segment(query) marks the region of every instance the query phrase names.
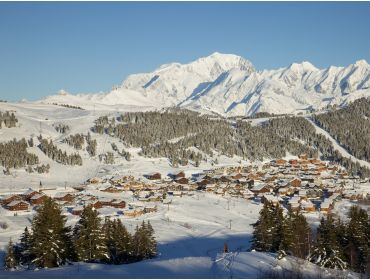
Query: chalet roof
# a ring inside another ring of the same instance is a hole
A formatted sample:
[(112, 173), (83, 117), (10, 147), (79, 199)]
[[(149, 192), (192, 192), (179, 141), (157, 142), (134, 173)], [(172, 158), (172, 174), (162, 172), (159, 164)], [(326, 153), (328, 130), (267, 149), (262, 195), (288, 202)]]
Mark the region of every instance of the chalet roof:
[(30, 188), (25, 192), (24, 191), (23, 195), (27, 195), (31, 194), (35, 192), (37, 193), (38, 192)]
[(301, 202), (301, 206), (304, 208), (314, 207), (314, 204), (309, 200), (304, 200), (302, 201)]
[(44, 197), (46, 195), (39, 193), (38, 193), (34, 195), (29, 199), (34, 200)]
[(15, 206), (19, 204), (25, 204), (29, 205), (30, 204), (25, 201), (20, 200), (16, 200), (14, 201), (13, 201), (7, 204), (7, 206), (11, 207)]
[(66, 196), (67, 195), (73, 195), (67, 192), (59, 192), (55, 194), (54, 197), (55, 198), (62, 198)]
[(268, 187), (268, 185), (263, 183), (258, 184), (254, 185), (252, 189), (250, 190), (255, 191), (259, 191), (263, 189), (264, 187)]

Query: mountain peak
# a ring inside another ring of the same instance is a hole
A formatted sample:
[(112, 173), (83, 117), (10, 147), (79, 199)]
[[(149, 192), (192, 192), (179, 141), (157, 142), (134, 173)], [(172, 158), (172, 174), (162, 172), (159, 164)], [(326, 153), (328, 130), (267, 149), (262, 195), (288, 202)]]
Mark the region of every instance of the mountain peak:
[(362, 60), (357, 60), (354, 65), (356, 66), (360, 66), (365, 67), (369, 66), (369, 65), (365, 59), (360, 59)]
[(314, 65), (307, 61), (304, 61), (300, 63), (292, 63), (288, 68), (294, 71), (299, 71), (303, 70), (305, 72), (311, 71), (316, 71), (318, 70)]

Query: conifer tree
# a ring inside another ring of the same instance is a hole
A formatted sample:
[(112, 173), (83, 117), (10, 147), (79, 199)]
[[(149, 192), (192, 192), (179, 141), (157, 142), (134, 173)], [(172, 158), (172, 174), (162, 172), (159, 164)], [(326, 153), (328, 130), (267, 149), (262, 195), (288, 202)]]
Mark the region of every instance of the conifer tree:
[(6, 257), (5, 258), (5, 269), (8, 270), (13, 270), (16, 268), (17, 264), (16, 255), (15, 257), (14, 247), (11, 239), (10, 239), (8, 244)]
[(370, 222), (368, 215), (366, 211), (357, 206), (352, 206), (349, 212), (349, 216), (350, 220), (347, 227), (347, 231), (349, 243), (347, 250), (348, 259), (352, 269), (354, 269), (356, 272), (365, 273), (367, 268), (368, 263), (368, 259), (370, 256)]
[(101, 220), (98, 216), (98, 213), (91, 205), (84, 208), (80, 219), (76, 225), (74, 231), (74, 240), (75, 248), (78, 260), (82, 261), (91, 262), (106, 261), (109, 259), (105, 236), (103, 229), (101, 225)]
[(264, 203), (263, 207), (260, 212), (260, 215), (258, 220), (254, 226), (253, 238), (252, 242), (253, 242), (252, 248), (258, 251), (271, 251), (273, 244), (273, 232), (272, 230), (274, 226), (272, 204), (266, 200)]
[(347, 264), (344, 257), (343, 250), (339, 244), (336, 229), (334, 220), (331, 214), (326, 218), (326, 221), (323, 217), (317, 230), (317, 237), (315, 246), (309, 258), (310, 261), (322, 267), (337, 269), (345, 269), (347, 266)]
[(32, 222), (32, 233), (30, 253), (33, 257), (32, 263), (33, 263), (38, 267), (56, 267), (65, 263), (68, 256), (68, 248), (67, 244), (69, 228), (65, 226), (66, 218), (62, 215), (60, 207), (51, 198), (47, 198), (38, 210)]
[(28, 227), (25, 227), (24, 231), (20, 239), (19, 249), (20, 251), (20, 263), (24, 264), (22, 265), (27, 265), (31, 262), (32, 258), (31, 251), (32, 241), (32, 237), (28, 229)]

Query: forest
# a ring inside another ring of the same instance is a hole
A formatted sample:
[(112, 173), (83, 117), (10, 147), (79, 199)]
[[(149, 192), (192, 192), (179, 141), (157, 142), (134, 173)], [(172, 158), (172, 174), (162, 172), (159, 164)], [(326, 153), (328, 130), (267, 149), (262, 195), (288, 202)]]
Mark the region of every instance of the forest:
[(303, 117), (294, 117), (286, 116), (269, 120), (257, 126), (252, 126), (249, 122), (240, 120), (232, 121), (220, 118), (215, 118), (186, 110), (171, 110), (160, 112), (139, 112), (122, 114), (119, 118), (109, 118), (105, 116), (98, 118), (92, 128), (93, 133), (106, 134), (118, 138), (129, 147), (138, 147), (142, 148), (140, 155), (147, 157), (167, 157), (173, 166), (186, 165), (190, 163), (198, 166), (201, 161), (213, 156), (214, 152), (231, 157), (235, 155), (244, 159), (255, 160), (262, 160), (268, 158), (280, 158), (286, 156), (286, 152), (295, 155), (305, 153), (312, 157), (318, 157), (341, 164), (353, 175), (364, 177), (370, 177), (370, 170), (342, 156), (324, 136), (317, 134), (313, 125)]
[(18, 121), (18, 120), (14, 114), (15, 113), (7, 111), (4, 113), (0, 111), (0, 130), (3, 126), (3, 125), (8, 128), (15, 127)]
[(330, 112), (312, 116), (315, 123), (324, 129), (346, 149), (357, 158), (370, 162), (370, 147), (369, 143), (370, 137), (370, 99), (361, 98), (353, 102), (345, 108), (334, 110)]
[(157, 255), (157, 243), (154, 234), (154, 230), (150, 223), (143, 221), (141, 225), (136, 227), (135, 231), (131, 234), (119, 219), (112, 219), (106, 218), (104, 222), (98, 215), (98, 212), (91, 206), (84, 207), (79, 220), (73, 228), (66, 225), (67, 218), (63, 215), (60, 207), (52, 198), (47, 198), (42, 205), (38, 208), (34, 217), (33, 217), (30, 230), (26, 227), (22, 235), (19, 243), (14, 243), (10, 239), (7, 249), (7, 253), (5, 257), (5, 269), (9, 270), (24, 269), (47, 268), (57, 267), (77, 261), (94, 263), (119, 264), (125, 264), (153, 258)]
[(324, 268), (338, 269), (342, 270), (348, 268), (366, 277), (370, 276), (370, 218), (365, 210), (357, 206), (352, 206), (348, 213), (348, 218), (346, 222), (343, 221), (338, 217), (328, 213), (327, 218), (322, 218), (316, 232), (312, 232), (304, 215), (300, 212), (289, 209), (287, 214), (284, 214), (281, 206), (265, 201), (258, 220), (254, 225), (252, 245), (253, 250), (276, 253), (278, 258), (280, 259), (288, 255), (308, 260)]

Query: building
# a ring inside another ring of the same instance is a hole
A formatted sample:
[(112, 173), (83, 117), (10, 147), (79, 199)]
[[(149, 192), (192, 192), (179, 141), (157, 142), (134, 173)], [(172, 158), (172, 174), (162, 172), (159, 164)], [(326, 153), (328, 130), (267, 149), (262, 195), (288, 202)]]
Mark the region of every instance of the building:
[(6, 208), (11, 211), (27, 211), (29, 208), (29, 204), (25, 201), (17, 200), (15, 200), (6, 205)]
[(146, 175), (146, 178), (150, 180), (160, 180), (161, 178), (161, 174), (157, 172), (156, 172)]
[(36, 194), (30, 198), (30, 203), (33, 205), (39, 205), (43, 203), (47, 197), (46, 195), (39, 193), (37, 194)]

